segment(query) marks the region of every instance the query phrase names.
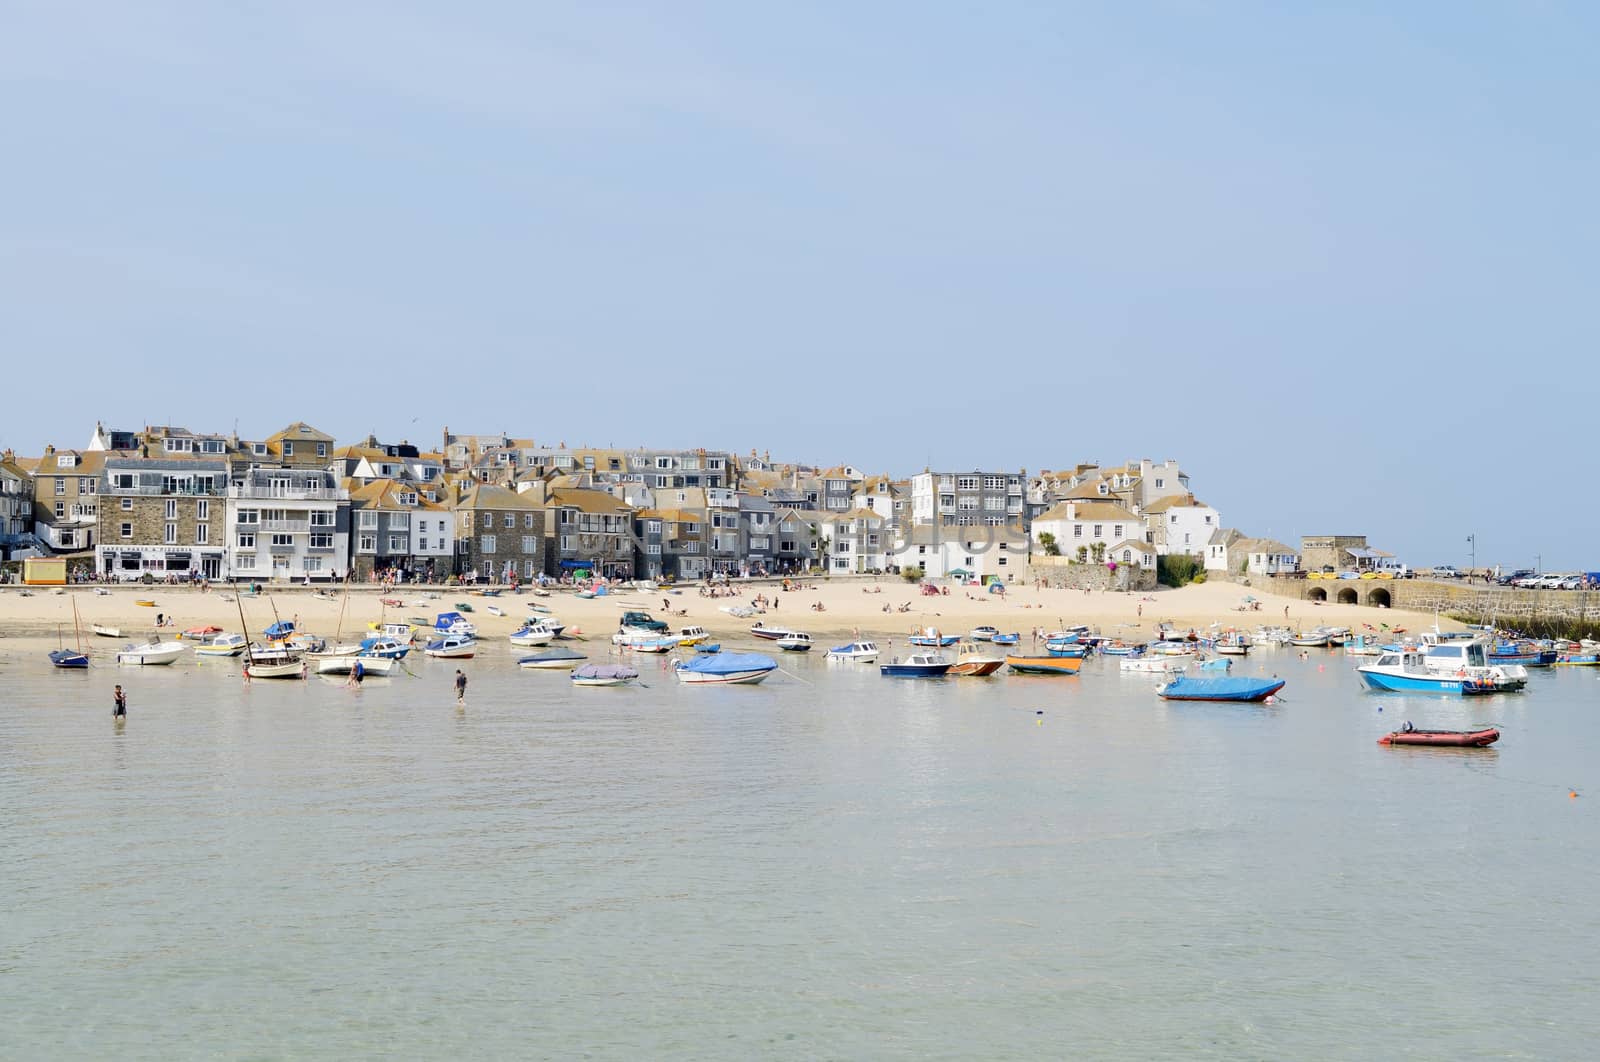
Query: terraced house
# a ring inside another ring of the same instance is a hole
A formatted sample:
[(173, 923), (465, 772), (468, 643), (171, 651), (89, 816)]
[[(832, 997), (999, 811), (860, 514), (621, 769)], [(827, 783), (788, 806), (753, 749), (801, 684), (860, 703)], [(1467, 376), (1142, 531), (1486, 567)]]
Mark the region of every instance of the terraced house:
[(981, 526), (1000, 527), (1025, 521), (1024, 488), (1027, 473), (1024, 469), (1017, 472), (983, 471), (936, 473), (925, 471), (912, 477), (910, 487), (911, 523), (920, 525), (937, 524), (944, 526)]
[(633, 509), (606, 491), (581, 488), (558, 488), (550, 490), (546, 506), (546, 521), (552, 532), (548, 540), (545, 570), (553, 574), (586, 571), (609, 578), (631, 578), (634, 571), (634, 550), (631, 533)]
[(34, 532), (41, 546), (54, 553), (69, 553), (93, 549), (98, 526), (99, 487), (105, 458), (104, 452), (60, 450), (48, 445), (43, 455), (33, 467), (34, 511)]
[(468, 479), (455, 484), (451, 506), (456, 519), (454, 573), (471, 580), (485, 582), (530, 581), (543, 573), (545, 560), (545, 511), (543, 499), (534, 491), (520, 493), (504, 487), (487, 485)]
[(455, 518), (447, 507), (426, 497), (415, 483), (378, 479), (350, 491), (352, 549), (350, 567), (356, 580), (365, 581), (385, 575), (404, 580), (419, 581), (450, 574), (455, 554)]
[[(106, 451), (103, 475), (98, 485), (96, 572), (126, 581), (147, 576), (156, 579), (193, 574), (210, 579), (223, 577), (227, 566), (225, 522), (229, 464), (223, 455), (182, 451), (162, 452), (158, 438), (154, 447), (148, 443), (137, 453)], [(139, 456), (153, 449), (161, 456)]]
[(10, 559), (15, 551), (33, 543), (33, 483), (27, 471), (17, 463), (13, 453), (7, 449), (0, 457), (0, 559)]
[(243, 580), (337, 581), (343, 578), (349, 558), (349, 495), (332, 472), (324, 468), (253, 467), (238, 475), (228, 489), (226, 501), (226, 535), (228, 554), (228, 575)]

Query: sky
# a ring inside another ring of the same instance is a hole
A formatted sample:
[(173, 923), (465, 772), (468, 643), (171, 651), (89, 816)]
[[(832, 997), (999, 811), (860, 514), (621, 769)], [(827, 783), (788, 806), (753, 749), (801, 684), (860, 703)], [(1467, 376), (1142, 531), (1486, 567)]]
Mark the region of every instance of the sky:
[(122, 428), (162, 422), (260, 437), (301, 419), (337, 436), (436, 441), (444, 427), (578, 445), (701, 446), (892, 473), (1177, 458), (1226, 523), (1253, 535), (1361, 534), (1412, 563), (1600, 570), (1592, 464), (1596, 322), (1600, 6), (1550, 3), (807, 3), (119, 3), (1, 0), (0, 337), (10, 383), (44, 399), (0, 405), (0, 447), (83, 446), (96, 420)]

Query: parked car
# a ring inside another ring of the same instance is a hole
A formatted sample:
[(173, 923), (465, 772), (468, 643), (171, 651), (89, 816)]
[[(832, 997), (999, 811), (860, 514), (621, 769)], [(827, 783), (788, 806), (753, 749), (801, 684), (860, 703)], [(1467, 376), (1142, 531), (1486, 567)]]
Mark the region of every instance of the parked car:
[(1432, 573), (1435, 578), (1450, 579), (1457, 579), (1461, 577), (1461, 573), (1455, 566), (1446, 564), (1435, 566)]
[(1504, 573), (1498, 577), (1496, 581), (1498, 585), (1521, 585), (1519, 581), (1533, 576), (1537, 573), (1530, 569), (1518, 569), (1508, 573)]

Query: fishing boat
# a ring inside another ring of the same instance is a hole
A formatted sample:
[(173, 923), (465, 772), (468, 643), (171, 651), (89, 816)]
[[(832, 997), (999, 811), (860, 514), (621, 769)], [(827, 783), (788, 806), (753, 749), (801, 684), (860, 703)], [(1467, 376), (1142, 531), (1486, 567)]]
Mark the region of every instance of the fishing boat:
[(783, 638), (777, 640), (776, 644), (779, 649), (788, 652), (809, 652), (813, 643), (810, 635), (804, 632), (792, 631)]
[(1023, 674), (1054, 675), (1072, 675), (1077, 674), (1083, 662), (1083, 657), (1032, 656), (1008, 655), (1004, 660), (1011, 671)]
[(554, 648), (535, 654), (519, 658), (518, 667), (529, 669), (560, 670), (571, 670), (587, 659), (584, 654), (565, 648)]
[(364, 657), (379, 657), (387, 659), (400, 660), (407, 656), (411, 649), (410, 641), (386, 635), (380, 635), (363, 639), (359, 644), (360, 655)]
[(1124, 657), (1142, 654), (1146, 647), (1142, 644), (1126, 643), (1119, 639), (1103, 643), (1098, 646), (1097, 651), (1102, 655)]
[(96, 623), (91, 625), (91, 631), (94, 635), (104, 637), (118, 639), (122, 638), (122, 633), (118, 627), (110, 626)]
[(1123, 657), (1119, 662), (1119, 669), (1124, 672), (1141, 673), (1172, 674), (1184, 671), (1188, 666), (1189, 661), (1180, 657), (1135, 655)]
[(937, 628), (927, 627), (909, 637), (907, 642), (914, 646), (926, 648), (941, 648), (957, 644), (960, 640), (960, 635), (941, 635)]
[(438, 658), (472, 658), (476, 651), (476, 639), (470, 635), (456, 634), (448, 634), (443, 637), (426, 643), (423, 650), (426, 656)]
[(1156, 689), (1158, 695), (1165, 700), (1199, 701), (1258, 702), (1267, 700), (1284, 687), (1286, 681), (1276, 678), (1224, 677), (1208, 677), (1200, 678), (1181, 676)]
[(948, 674), (953, 664), (947, 657), (937, 653), (913, 653), (903, 661), (895, 657), (890, 663), (879, 665), (880, 674), (886, 677), (909, 678), (939, 678)]
[(1203, 672), (1216, 672), (1227, 673), (1231, 671), (1232, 661), (1222, 656), (1202, 661), (1197, 669)]
[(477, 628), (462, 616), (458, 610), (453, 612), (441, 612), (436, 616), (432, 630), (437, 635), (450, 635), (476, 637)]
[(968, 639), (975, 641), (981, 641), (992, 642), (996, 636), (1000, 633), (996, 627), (984, 625), (973, 628), (968, 633)]
[(75, 636), (75, 649), (69, 650), (65, 648), (63, 638), (58, 627), (58, 649), (49, 653), (49, 660), (54, 667), (61, 669), (86, 669), (89, 664), (88, 654), (82, 649), (82, 638), (78, 612), (74, 595), (72, 602)]
[(1146, 651), (1154, 655), (1177, 656), (1188, 656), (1193, 655), (1198, 651), (1198, 642), (1167, 640), (1159, 640), (1148, 645)]
[(626, 666), (607, 664), (587, 664), (576, 668), (571, 673), (571, 680), (574, 686), (597, 687), (609, 687), (626, 685), (638, 677), (638, 671)]
[(632, 651), (655, 654), (666, 654), (679, 647), (677, 636), (670, 634), (630, 632), (614, 636), (614, 643), (621, 647)]
[(184, 653), (186, 646), (180, 641), (161, 641), (153, 635), (149, 643), (141, 645), (130, 644), (117, 653), (116, 660), (118, 664), (146, 666), (170, 665)]
[(1595, 666), (1600, 665), (1600, 652), (1561, 652), (1555, 662), (1555, 666)]
[(208, 625), (188, 628), (177, 635), (181, 639), (186, 639), (203, 642), (212, 636), (222, 633), (222, 628)]
[(1480, 643), (1471, 643), (1479, 651), (1466, 657), (1470, 662), (1452, 669), (1430, 666), (1422, 652), (1410, 651), (1385, 652), (1370, 663), (1359, 666), (1357, 671), (1367, 688), (1387, 692), (1421, 692), (1466, 695), (1513, 691), (1523, 687), (1525, 680), (1499, 667), (1484, 666)]
[(1241, 631), (1234, 630), (1225, 632), (1215, 642), (1213, 648), (1219, 655), (1232, 656), (1246, 656), (1253, 645), (1248, 635)]
[(248, 641), (244, 635), (235, 633), (219, 633), (208, 637), (193, 647), (197, 657), (221, 658), (237, 657), (245, 651)]
[(990, 675), (999, 670), (1006, 663), (1004, 654), (995, 650), (991, 647), (975, 643), (959, 645), (956, 661), (949, 670), (951, 674), (970, 677), (981, 677)]
[(1329, 633), (1321, 628), (1310, 631), (1304, 631), (1291, 635), (1288, 643), (1296, 647), (1327, 647), (1330, 639)]
[(368, 624), (368, 628), (378, 634), (408, 642), (414, 639), (417, 630), (411, 625), (406, 623), (384, 622), (373, 622)]
[(758, 684), (777, 668), (776, 660), (763, 654), (741, 653), (717, 653), (698, 656), (677, 666), (676, 673), (681, 682), (696, 684)]
[(995, 634), (991, 639), (992, 644), (1002, 646), (1013, 646), (1019, 644), (1020, 640), (1020, 633), (1015, 632)]
[(1381, 655), (1383, 651), (1378, 639), (1369, 634), (1360, 634), (1353, 637), (1344, 644), (1344, 651), (1347, 656), (1368, 657)]
[(509, 634), (509, 641), (511, 645), (519, 647), (536, 647), (546, 645), (555, 638), (555, 634), (550, 629), (539, 624), (528, 624)]
[(1415, 729), (1408, 722), (1403, 729), (1378, 738), (1379, 745), (1398, 745), (1444, 747), (1486, 747), (1498, 741), (1501, 735), (1497, 728), (1491, 728), (1469, 731)]
[(1544, 649), (1530, 642), (1499, 642), (1489, 650), (1486, 657), (1488, 664), (1511, 664), (1526, 667), (1546, 667), (1553, 666), (1559, 655), (1556, 651)]
[(1056, 640), (1046, 642), (1046, 650), (1047, 654), (1054, 657), (1083, 658), (1091, 654), (1093, 648), (1085, 643)]
[(678, 644), (683, 647), (691, 647), (708, 640), (709, 634), (702, 626), (685, 626), (678, 631)]
[(751, 635), (758, 638), (775, 641), (787, 636), (791, 632), (784, 628), (769, 627), (759, 620), (750, 630)]
[(876, 662), (879, 655), (879, 649), (875, 642), (867, 641), (858, 641), (844, 645), (830, 648), (826, 655), (826, 659), (834, 661), (868, 663)]

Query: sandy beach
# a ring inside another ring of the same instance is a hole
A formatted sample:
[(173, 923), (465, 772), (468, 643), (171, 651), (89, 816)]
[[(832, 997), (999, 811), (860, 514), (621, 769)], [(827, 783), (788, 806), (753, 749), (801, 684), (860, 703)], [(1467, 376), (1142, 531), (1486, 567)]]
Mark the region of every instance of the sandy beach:
[[(503, 642), (535, 602), (556, 614), (577, 638), (609, 640), (624, 609), (644, 609), (675, 626), (700, 625), (728, 645), (752, 644), (748, 631), (756, 619), (731, 616), (725, 607), (748, 606), (758, 593), (775, 602), (760, 618), (765, 624), (807, 631), (820, 640), (846, 640), (854, 633), (893, 645), (915, 628), (936, 627), (946, 633), (962, 633), (979, 624), (1022, 633), (1084, 623), (1099, 633), (1135, 640), (1150, 639), (1158, 623), (1201, 633), (1274, 624), (1300, 628), (1324, 624), (1432, 628), (1434, 615), (1353, 605), (1313, 604), (1223, 582), (1136, 593), (1020, 588), (1002, 597), (971, 588), (951, 588), (949, 595), (925, 596), (903, 581), (886, 578), (876, 582), (818, 580), (788, 593), (765, 581), (736, 586), (737, 596), (705, 598), (694, 585), (674, 592), (628, 591), (586, 600), (558, 588), (543, 598), (526, 591), (488, 599), (462, 588), (403, 586), (386, 595), (366, 587), (320, 595), (299, 587), (270, 588), (259, 597), (243, 597), (245, 625), (256, 634), (278, 617), (295, 620), (301, 629), (331, 638), (340, 630), (347, 639), (364, 630), (370, 621), (432, 615), (468, 602), (482, 638)], [(109, 648), (122, 643), (90, 635), (91, 623), (119, 628), (124, 640), (149, 638), (158, 612), (173, 619), (166, 637), (189, 627), (211, 625), (230, 631), (240, 630), (239, 604), (231, 591), (167, 586), (106, 588), (80, 587), (0, 588), (0, 660), (55, 647), (59, 636), (72, 644), (74, 600), (86, 649)], [(1260, 610), (1240, 611), (1247, 594), (1260, 600)], [(382, 605), (380, 595), (404, 602), (398, 609)], [(486, 611), (491, 604), (504, 610), (499, 618)]]

